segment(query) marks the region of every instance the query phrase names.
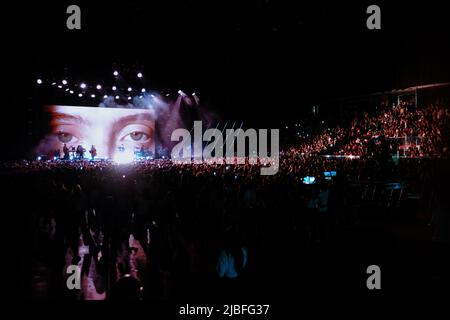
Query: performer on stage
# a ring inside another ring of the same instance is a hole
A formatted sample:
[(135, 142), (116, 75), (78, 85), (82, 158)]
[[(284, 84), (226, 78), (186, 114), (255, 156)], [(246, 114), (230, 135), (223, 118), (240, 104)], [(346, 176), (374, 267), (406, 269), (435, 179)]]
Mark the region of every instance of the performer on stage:
[(84, 158), (84, 154), (85, 150), (82, 146), (83, 145), (78, 145), (76, 151), (78, 159), (82, 160)]
[(69, 160), (70, 158), (69, 149), (65, 143), (63, 146), (63, 159), (65, 160)]
[(90, 152), (91, 156), (91, 160), (95, 160), (94, 159), (97, 155), (97, 151), (94, 145), (92, 145), (89, 152)]

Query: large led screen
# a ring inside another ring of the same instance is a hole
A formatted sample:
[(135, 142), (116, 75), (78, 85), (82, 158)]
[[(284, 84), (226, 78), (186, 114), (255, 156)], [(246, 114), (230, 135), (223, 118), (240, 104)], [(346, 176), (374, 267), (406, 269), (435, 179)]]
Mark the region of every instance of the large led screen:
[(76, 158), (105, 159), (115, 160), (119, 162), (131, 160), (137, 156), (154, 154), (155, 144), (155, 118), (150, 110), (142, 109), (108, 108), (53, 105), (46, 108), (50, 118), (50, 132), (39, 144), (37, 152), (46, 156), (68, 160)]

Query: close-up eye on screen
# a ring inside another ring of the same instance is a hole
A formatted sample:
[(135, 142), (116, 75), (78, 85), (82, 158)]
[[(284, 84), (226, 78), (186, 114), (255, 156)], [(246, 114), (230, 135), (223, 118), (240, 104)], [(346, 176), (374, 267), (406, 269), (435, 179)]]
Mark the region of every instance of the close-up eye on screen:
[(443, 1), (396, 1), (332, 0), (311, 1), (277, 0), (179, 1), (175, 0), (64, 1), (42, 1), (5, 3), (2, 33), (2, 104), (0, 172), (4, 205), (0, 221), (5, 271), (1, 286), (7, 298), (27, 306), (13, 311), (45, 309), (42, 314), (64, 314), (81, 311), (82, 315), (107, 318), (107, 312), (154, 319), (299, 319), (328, 313), (334, 318), (354, 312), (361, 318), (385, 307), (407, 308), (431, 302), (430, 313), (447, 298), (450, 287), (450, 40), (450, 12)]

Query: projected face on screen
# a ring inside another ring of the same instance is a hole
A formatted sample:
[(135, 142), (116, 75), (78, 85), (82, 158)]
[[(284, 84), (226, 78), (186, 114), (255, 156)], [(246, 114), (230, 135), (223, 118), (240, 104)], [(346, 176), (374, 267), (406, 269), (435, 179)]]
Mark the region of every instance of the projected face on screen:
[(154, 152), (155, 143), (154, 139), (155, 121), (153, 116), (150, 111), (143, 109), (104, 108), (61, 106), (53, 105), (48, 108), (51, 116), (51, 132), (45, 143), (49, 150), (55, 150), (60, 149), (62, 153), (66, 146), (70, 151), (72, 147), (76, 148), (81, 145), (86, 151), (86, 157), (91, 157), (93, 147), (95, 151), (96, 158), (106, 158), (115, 160), (119, 162), (124, 162), (134, 159), (135, 152), (141, 150), (148, 150)]

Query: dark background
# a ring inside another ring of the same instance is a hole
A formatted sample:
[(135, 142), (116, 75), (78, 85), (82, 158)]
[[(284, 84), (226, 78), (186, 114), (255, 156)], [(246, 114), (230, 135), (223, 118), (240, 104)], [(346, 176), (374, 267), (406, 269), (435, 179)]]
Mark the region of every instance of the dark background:
[[(176, 93), (178, 89), (197, 93), (204, 105), (220, 114), (223, 121), (245, 121), (248, 125), (278, 127), (289, 120), (302, 118), (312, 105), (338, 98), (431, 83), (444, 82), (450, 80), (449, 13), (442, 2), (428, 1), (415, 2), (399, 1), (393, 2), (376, 1), (381, 8), (382, 30), (367, 30), (366, 25), (366, 9), (373, 1), (275, 1), (271, 0), (249, 1), (159, 1), (122, 1), (115, 3), (107, 1), (42, 1), (31, 3), (16, 2), (4, 7), (2, 16), (4, 78), (9, 86), (3, 93), (4, 137), (8, 137), (2, 158), (15, 158), (34, 140), (40, 120), (39, 114), (42, 104), (68, 102), (51, 95), (37, 99), (36, 81), (37, 77), (99, 82), (105, 85), (113, 81), (112, 70), (116, 67), (144, 71), (146, 87), (159, 91)], [(66, 25), (66, 7), (74, 3), (81, 7), (81, 30), (67, 30)]]
[[(65, 77), (79, 81), (107, 83), (113, 81), (112, 71), (116, 66), (139, 70), (144, 73), (146, 87), (175, 93), (179, 89), (198, 94), (207, 107), (217, 111), (224, 121), (244, 121), (250, 125), (277, 128), (285, 122), (303, 118), (311, 109), (311, 105), (339, 98), (450, 80), (449, 12), (443, 2), (429, 1), (310, 1), (169, 1), (123, 1), (116, 3), (105, 1), (42, 1), (31, 3), (17, 1), (2, 5), (2, 78), (6, 85), (2, 87), (2, 159), (19, 158), (37, 138), (42, 104), (65, 103), (59, 96), (41, 96), (35, 82), (38, 77), (61, 79)], [(370, 245), (354, 257), (351, 245), (347, 256), (330, 256), (325, 252), (317, 252), (319, 256), (343, 262), (362, 257), (363, 263), (371, 263), (372, 248), (376, 248), (390, 259), (387, 270), (405, 257), (395, 255), (394, 248), (378, 244), (392, 243), (386, 234), (374, 235), (366, 232), (356, 238), (367, 240), (355, 244), (353, 234), (341, 241), (357, 246)], [(25, 257), (18, 235), (5, 233), (6, 278), (17, 291), (17, 275)], [(354, 269), (344, 270), (351, 263), (343, 263), (339, 270), (329, 270), (325, 262), (316, 272), (327, 274), (323, 281), (333, 278), (342, 287), (333, 287), (327, 296), (339, 296), (342, 288), (354, 287), (338, 277), (341, 273), (361, 276)], [(366, 7), (375, 2), (382, 9), (382, 30), (371, 31), (366, 28)], [(66, 30), (66, 7), (77, 3), (82, 9), (82, 30)], [(409, 265), (405, 278), (397, 282), (410, 284), (417, 292), (425, 286), (414, 287), (411, 273), (426, 274), (420, 263)], [(13, 222), (5, 220), (4, 231), (17, 232), (16, 225), (29, 211), (10, 210)], [(35, 205), (20, 198), (14, 200), (22, 186), (16, 182), (17, 187), (6, 194), (15, 209)], [(321, 283), (316, 285), (311, 277), (311, 286), (317, 286), (317, 297), (323, 296)], [(421, 259), (412, 246), (410, 254), (414, 262)], [(296, 309), (296, 303), (278, 309)], [(355, 303), (349, 298), (349, 310), (353, 310)], [(394, 272), (385, 276), (392, 281)], [(321, 305), (320, 310), (334, 310)], [(5, 180), (5, 185), (10, 187), (11, 180)], [(387, 292), (396, 292), (388, 285)], [(371, 312), (378, 307), (371, 304)]]

